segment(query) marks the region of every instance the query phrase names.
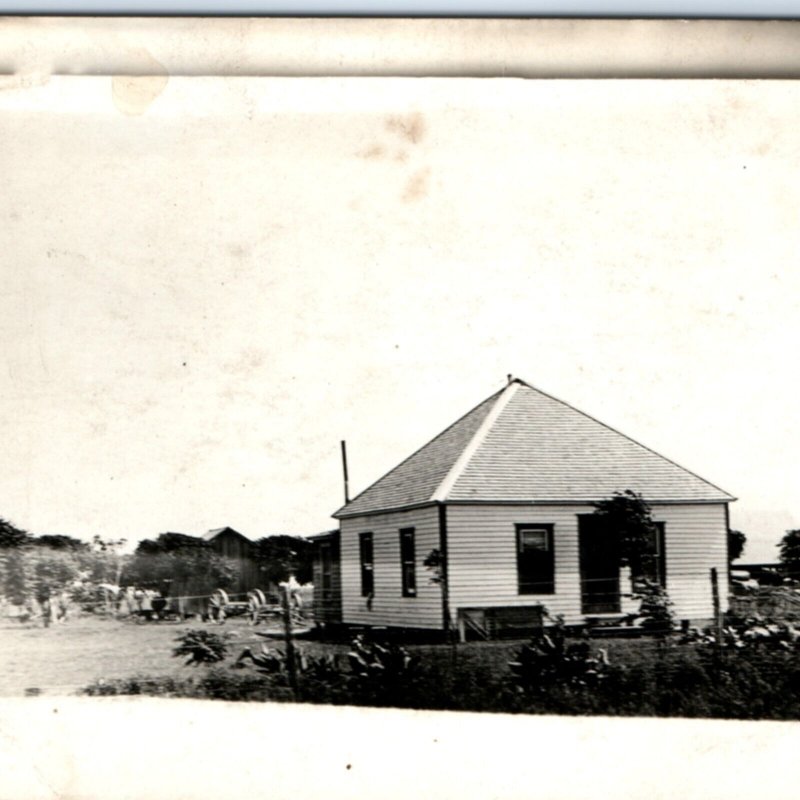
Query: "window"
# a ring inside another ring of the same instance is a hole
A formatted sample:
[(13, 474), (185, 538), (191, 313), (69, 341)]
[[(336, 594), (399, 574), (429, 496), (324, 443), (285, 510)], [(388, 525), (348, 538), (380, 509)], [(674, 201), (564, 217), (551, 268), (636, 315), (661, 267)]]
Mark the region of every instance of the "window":
[(548, 524), (516, 524), (517, 540), (518, 594), (551, 594), (555, 593), (553, 538), (553, 524)]
[(361, 596), (366, 597), (373, 595), (374, 591), (373, 550), (373, 534), (370, 532), (360, 534), (359, 539), (361, 578)]
[(655, 522), (656, 531), (650, 538), (648, 551), (642, 559), (642, 571), (645, 578), (664, 587), (666, 586), (666, 568), (664, 552), (665, 546), (665, 524), (662, 522)]
[(400, 549), (401, 561), (402, 595), (405, 597), (416, 597), (416, 575), (415, 552), (415, 528), (400, 529)]
[(331, 547), (329, 542), (322, 542), (319, 547), (320, 556), (321, 582), (321, 586), (322, 596), (324, 600), (329, 600), (332, 587), (332, 560)]

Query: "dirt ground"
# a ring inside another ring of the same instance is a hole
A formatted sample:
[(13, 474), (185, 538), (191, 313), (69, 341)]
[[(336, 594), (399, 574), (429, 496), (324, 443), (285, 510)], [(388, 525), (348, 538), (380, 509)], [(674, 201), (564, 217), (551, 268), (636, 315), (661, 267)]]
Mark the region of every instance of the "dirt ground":
[[(96, 680), (131, 677), (135, 675), (196, 675), (196, 668), (183, 666), (182, 659), (172, 657), (175, 637), (190, 627), (206, 627), (205, 623), (174, 623), (164, 622), (138, 623), (125, 619), (107, 619), (84, 615), (46, 629), (39, 624), (22, 624), (14, 620), (0, 619), (0, 697), (21, 696), (31, 689), (38, 689), (42, 695), (59, 695), (70, 694)], [(234, 657), (246, 646), (262, 642), (247, 624), (231, 618), (224, 626), (207, 626), (212, 629), (231, 634), (231, 650)]]

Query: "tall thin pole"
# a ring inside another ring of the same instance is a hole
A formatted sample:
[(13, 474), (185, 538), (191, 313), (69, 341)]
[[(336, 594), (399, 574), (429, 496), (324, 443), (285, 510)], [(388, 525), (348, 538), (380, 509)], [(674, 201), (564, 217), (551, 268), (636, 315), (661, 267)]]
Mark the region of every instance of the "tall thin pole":
[(286, 662), (290, 686), (296, 698), (298, 689), (296, 657), (292, 633), (291, 602), (290, 588), (288, 582), (284, 585), (283, 597), (282, 597), (284, 630), (285, 634), (285, 646)]
[(717, 646), (721, 649), (723, 645), (722, 636), (722, 618), (718, 582), (717, 568), (711, 568), (711, 581), (714, 615), (715, 628), (716, 634)]
[(349, 484), (347, 460), (346, 446), (346, 442), (342, 439), (341, 446), (344, 480), (344, 487), (345, 503), (349, 503)]

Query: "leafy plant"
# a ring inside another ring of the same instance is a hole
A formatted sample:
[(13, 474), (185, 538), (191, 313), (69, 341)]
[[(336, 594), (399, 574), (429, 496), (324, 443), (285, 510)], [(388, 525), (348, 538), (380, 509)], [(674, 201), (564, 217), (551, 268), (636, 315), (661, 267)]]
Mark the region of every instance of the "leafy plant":
[[(778, 623), (755, 616), (736, 624), (730, 624), (722, 627), (721, 649), (742, 651), (747, 650), (756, 651), (775, 650), (789, 652), (800, 652), (800, 632), (789, 623)], [(688, 631), (680, 638), (679, 643), (706, 646), (714, 646), (718, 645), (716, 632), (708, 628), (703, 629), (693, 628)]]
[(630, 565), (632, 577), (636, 579), (652, 572), (652, 543), (658, 535), (658, 528), (653, 520), (650, 507), (641, 495), (631, 490), (616, 492), (609, 498), (596, 503), (594, 516), (599, 519), (604, 528), (617, 536), (621, 563)]
[(431, 572), (431, 582), (439, 584), (444, 582), (444, 558), (440, 549), (434, 547), (428, 554), (423, 561), (423, 566)]
[(747, 536), (742, 532), (737, 530), (729, 529), (728, 532), (728, 558), (731, 562), (741, 557), (745, 547)]
[(647, 579), (641, 578), (636, 583), (634, 587), (634, 597), (638, 598), (641, 602), (639, 610), (634, 619), (641, 619), (641, 627), (648, 632), (659, 635), (669, 634), (675, 626), (675, 619), (672, 607), (672, 603), (666, 591), (660, 584)]
[(203, 629), (190, 629), (176, 638), (180, 645), (173, 650), (173, 657), (189, 656), (185, 664), (194, 666), (202, 664), (212, 664), (224, 660), (228, 653), (227, 636)]
[(381, 644), (377, 642), (369, 642), (362, 636), (358, 636), (352, 641), (351, 650), (347, 655), (352, 678), (357, 682), (397, 683), (415, 673), (419, 665), (419, 658), (410, 655), (405, 648), (391, 644)]
[(556, 625), (549, 629), (540, 631), (517, 652), (515, 660), (508, 663), (511, 673), (511, 682), (520, 693), (544, 693), (556, 685), (579, 687), (597, 686), (606, 676), (608, 661), (606, 652), (600, 649), (597, 654), (592, 654), (590, 641), (584, 641), (568, 644), (562, 625)]

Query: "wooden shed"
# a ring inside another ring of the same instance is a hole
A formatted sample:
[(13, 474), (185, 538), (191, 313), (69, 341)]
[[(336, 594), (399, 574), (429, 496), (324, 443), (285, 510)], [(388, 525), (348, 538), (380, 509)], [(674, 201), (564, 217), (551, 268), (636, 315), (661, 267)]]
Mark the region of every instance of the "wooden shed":
[(629, 489), (641, 494), (652, 508), (659, 532), (651, 546), (656, 578), (666, 587), (678, 618), (701, 620), (713, 617), (710, 569), (727, 574), (728, 505), (735, 497), (617, 431), (517, 378), (473, 409), (334, 514), (340, 521), (341, 618), (347, 624), (442, 630), (451, 626), (501, 629), (535, 623), (544, 608), (574, 625), (631, 611), (625, 570), (620, 568), (614, 533), (597, 528), (594, 503)]
[(224, 527), (210, 530), (202, 536), (203, 540), (208, 543), (215, 552), (221, 556), (229, 559), (235, 563), (239, 573), (237, 580), (229, 589), (229, 593), (238, 595), (245, 594), (253, 589), (262, 588), (258, 565), (252, 555), (253, 543), (244, 535), (230, 527)]

